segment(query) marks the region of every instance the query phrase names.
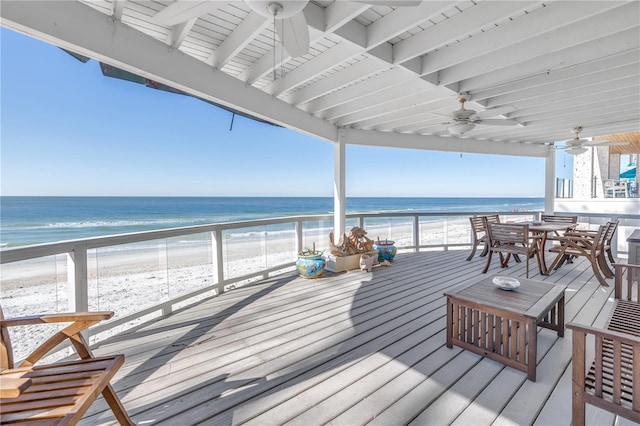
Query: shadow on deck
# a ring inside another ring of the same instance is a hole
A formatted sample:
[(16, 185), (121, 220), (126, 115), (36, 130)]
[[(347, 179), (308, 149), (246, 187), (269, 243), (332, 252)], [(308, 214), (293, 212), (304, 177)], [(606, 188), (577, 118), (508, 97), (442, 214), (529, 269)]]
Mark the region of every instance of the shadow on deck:
[[(571, 332), (560, 338), (551, 330), (539, 329), (537, 382), (527, 381), (526, 374), (459, 348), (448, 349), (445, 345), (445, 291), (496, 274), (524, 277), (524, 262), (502, 270), (496, 260), (486, 276), (481, 273), (486, 259), (478, 257), (467, 263), (468, 251), (400, 253), (391, 267), (377, 267), (371, 274), (355, 270), (310, 281), (291, 275), (283, 275), (203, 301), (143, 327), (100, 343), (95, 354), (125, 353), (126, 363), (112, 383), (137, 424), (209, 424), (214, 425), (251, 424), (337, 424), (342, 425), (375, 424), (389, 425), (410, 424), (571, 424)], [(602, 288), (594, 277), (588, 262), (579, 259), (548, 276), (530, 274), (533, 279), (566, 285), (566, 321), (602, 325), (611, 306), (612, 287)], [(114, 421), (104, 401), (98, 401), (82, 422), (88, 425)], [(594, 424), (621, 424), (622, 419), (590, 407), (586, 419)]]

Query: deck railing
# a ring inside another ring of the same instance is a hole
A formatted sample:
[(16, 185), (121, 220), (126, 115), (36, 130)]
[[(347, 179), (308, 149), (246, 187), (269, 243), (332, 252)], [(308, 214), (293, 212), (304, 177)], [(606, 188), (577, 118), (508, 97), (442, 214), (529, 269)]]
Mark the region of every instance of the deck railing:
[[(333, 223), (333, 215), (314, 215), (212, 224), (48, 243), (1, 250), (0, 257), (2, 266), (0, 298), (7, 317), (60, 311), (111, 310), (116, 312), (114, 319), (91, 329), (92, 337), (101, 333), (109, 335), (143, 322), (155, 316), (165, 315), (182, 306), (194, 303), (207, 295), (217, 295), (250, 282), (265, 279), (276, 274), (294, 270), (297, 251), (313, 245), (327, 253), (329, 246), (328, 234)], [(397, 213), (347, 214), (346, 229), (356, 226), (366, 229), (369, 237), (394, 240), (399, 251), (409, 250), (413, 251), (469, 247), (471, 240), (468, 216), (492, 214), (496, 212), (405, 212)], [(593, 227), (613, 218), (609, 215), (576, 213), (583, 227)], [(499, 212), (502, 220), (538, 220), (540, 212)], [(640, 227), (640, 215), (618, 216), (621, 222), (617, 236), (624, 235), (626, 227)]]

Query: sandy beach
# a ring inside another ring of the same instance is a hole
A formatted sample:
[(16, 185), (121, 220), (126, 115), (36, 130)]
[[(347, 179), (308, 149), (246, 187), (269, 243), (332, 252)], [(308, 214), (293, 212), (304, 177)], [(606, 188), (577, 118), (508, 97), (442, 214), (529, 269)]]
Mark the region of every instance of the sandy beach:
[[(211, 240), (201, 241), (191, 241), (187, 244), (162, 241), (148, 242), (88, 251), (89, 310), (113, 310), (117, 319), (215, 283)], [(6, 318), (44, 313), (63, 312), (68, 311), (67, 255), (58, 256), (2, 265), (1, 288), (2, 307)], [(224, 270), (225, 281), (296, 260), (295, 237), (271, 234), (260, 237), (228, 239), (223, 242)], [(471, 241), (468, 218), (458, 218), (445, 221), (420, 222), (420, 245), (467, 244)], [(412, 243), (412, 225), (405, 221), (368, 228), (368, 237), (393, 240), (400, 251)], [(24, 356), (37, 344), (47, 338), (51, 326), (36, 326), (12, 330), (12, 339), (17, 358)], [(312, 231), (304, 236), (303, 246), (316, 246), (328, 254), (328, 235), (323, 237)], [(95, 336), (102, 339), (140, 323), (144, 320), (138, 319)]]

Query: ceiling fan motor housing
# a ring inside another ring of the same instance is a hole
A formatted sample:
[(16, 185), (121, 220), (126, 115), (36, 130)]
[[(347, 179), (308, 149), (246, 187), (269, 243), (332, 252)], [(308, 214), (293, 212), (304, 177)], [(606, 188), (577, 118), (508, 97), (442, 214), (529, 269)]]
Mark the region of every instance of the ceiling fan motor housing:
[(278, 19), (286, 19), (291, 17), (302, 11), (309, 1), (301, 1), (281, 0), (277, 1), (253, 0), (245, 0), (245, 3), (253, 10), (260, 15), (271, 18), (275, 17)]

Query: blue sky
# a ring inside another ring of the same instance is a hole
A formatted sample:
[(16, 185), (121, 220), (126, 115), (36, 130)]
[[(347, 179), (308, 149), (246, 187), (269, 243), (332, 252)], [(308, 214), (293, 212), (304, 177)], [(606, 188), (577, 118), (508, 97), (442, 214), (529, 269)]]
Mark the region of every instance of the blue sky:
[[(292, 131), (236, 116), (230, 132), (231, 113), (190, 97), (166, 93), (135, 84), (103, 76), (96, 61), (80, 62), (60, 49), (3, 28), (1, 32), (1, 77), (0, 190), (3, 195), (260, 196), (333, 196), (333, 145)], [(347, 196), (544, 196), (544, 159), (448, 153), (415, 150), (346, 146)], [(559, 156), (557, 163), (558, 174), (568, 178), (571, 168), (570, 157), (563, 166), (563, 157)]]

